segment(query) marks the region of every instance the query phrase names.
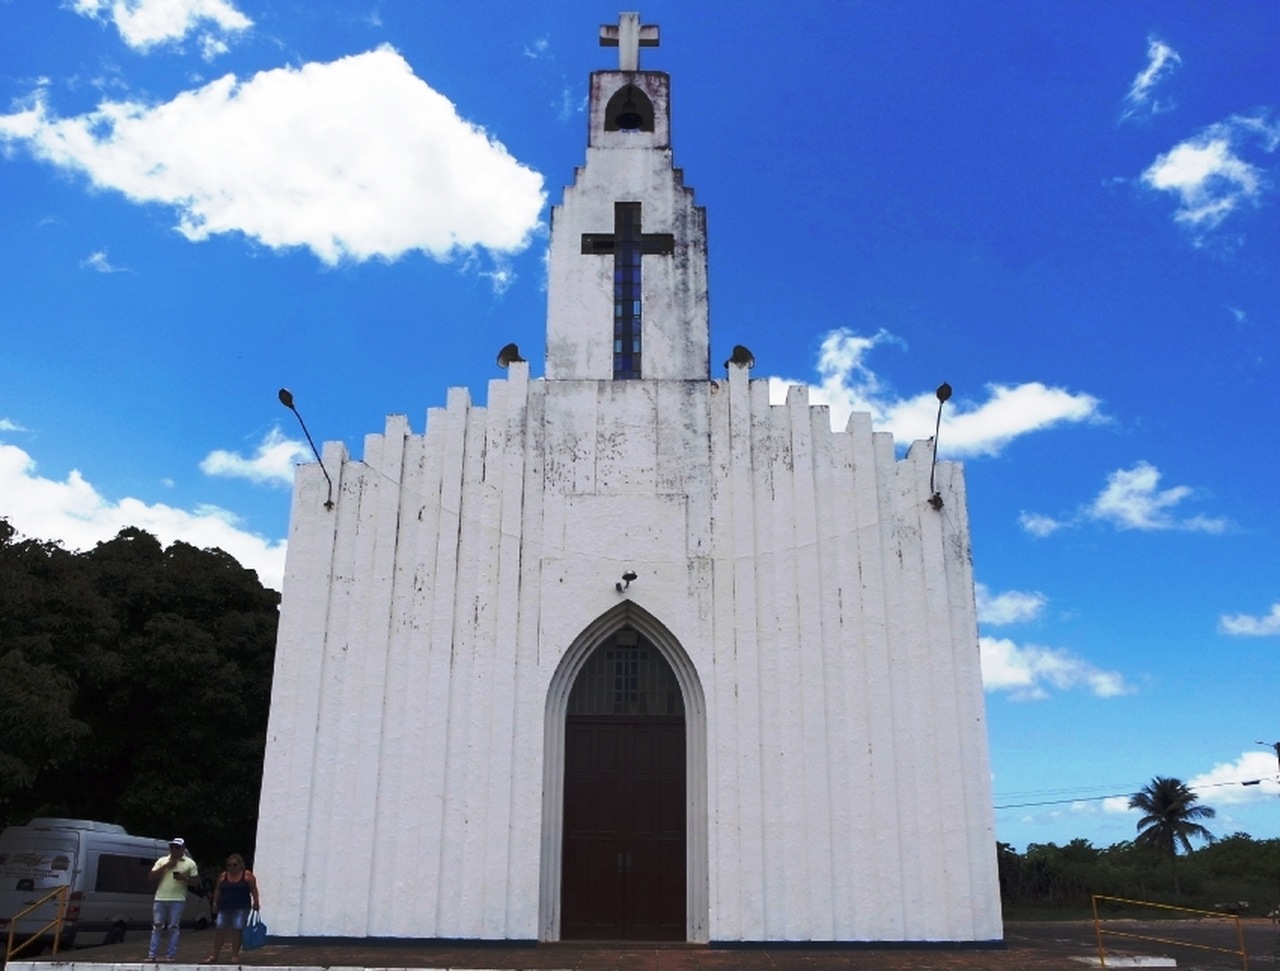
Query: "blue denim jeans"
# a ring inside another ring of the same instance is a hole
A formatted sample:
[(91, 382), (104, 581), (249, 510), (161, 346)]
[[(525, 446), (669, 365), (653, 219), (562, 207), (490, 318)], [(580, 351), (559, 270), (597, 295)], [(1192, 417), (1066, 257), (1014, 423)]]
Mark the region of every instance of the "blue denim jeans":
[(154, 959), (157, 955), (163, 932), (167, 927), (169, 933), (167, 957), (174, 958), (178, 946), (180, 931), (180, 923), (185, 901), (155, 901), (153, 905), (153, 924), (148, 953), (148, 959)]

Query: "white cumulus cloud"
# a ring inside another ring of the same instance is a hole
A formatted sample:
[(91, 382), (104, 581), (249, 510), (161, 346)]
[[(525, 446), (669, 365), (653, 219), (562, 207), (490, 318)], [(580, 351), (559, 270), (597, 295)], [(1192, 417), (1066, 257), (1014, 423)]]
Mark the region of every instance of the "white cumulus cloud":
[(1195, 232), (1212, 230), (1243, 205), (1256, 205), (1270, 185), (1258, 165), (1242, 156), (1249, 151), (1274, 152), (1280, 142), (1280, 124), (1271, 121), (1265, 112), (1248, 116), (1237, 115), (1211, 126), (1157, 158), (1141, 176), (1142, 182), (1153, 189), (1173, 194), (1179, 200), (1174, 219)]
[(79, 263), (80, 267), (102, 273), (108, 273), (127, 272), (126, 268), (115, 265), (109, 259), (106, 251), (96, 251)]
[(1046, 596), (1040, 592), (1008, 591), (993, 595), (987, 585), (978, 582), (975, 586), (978, 617), (979, 622), (995, 626), (1000, 626), (1034, 620), (1040, 615), (1048, 601)]
[(1125, 98), (1126, 107), (1122, 114), (1122, 120), (1141, 114), (1157, 114), (1169, 111), (1173, 106), (1171, 102), (1157, 99), (1154, 93), (1157, 86), (1168, 78), (1181, 64), (1181, 57), (1174, 49), (1161, 40), (1153, 36), (1148, 38), (1147, 63), (1135, 77)]
[[(1214, 805), (1235, 804), (1273, 800), (1280, 794), (1280, 785), (1277, 781), (1277, 758), (1273, 752), (1244, 752), (1236, 761), (1216, 764), (1208, 771), (1187, 780), (1188, 787), (1196, 791), (1203, 801)], [(1245, 786), (1244, 782), (1257, 783)]]
[(113, 23), (128, 47), (144, 52), (165, 44), (180, 42), (190, 34), (196, 35), (206, 59), (227, 50), (226, 36), (247, 30), (254, 23), (228, 0), (70, 0), (70, 7), (78, 14)]
[(1200, 531), (1214, 533), (1222, 532), (1227, 525), (1225, 520), (1200, 516), (1178, 518), (1172, 514), (1173, 509), (1193, 494), (1191, 488), (1185, 485), (1159, 490), (1160, 471), (1149, 463), (1140, 461), (1133, 468), (1118, 470), (1108, 476), (1106, 485), (1087, 512), (1090, 517), (1111, 523), (1121, 529)]
[(1147, 461), (1139, 461), (1132, 468), (1116, 470), (1108, 475), (1104, 487), (1091, 503), (1083, 506), (1069, 516), (1056, 517), (1024, 511), (1020, 515), (1020, 522), (1025, 531), (1042, 538), (1064, 528), (1078, 526), (1081, 522), (1090, 520), (1107, 523), (1121, 530), (1162, 531), (1167, 530), (1215, 533), (1225, 532), (1229, 524), (1226, 519), (1202, 515), (1176, 516), (1175, 509), (1194, 496), (1194, 490), (1186, 485), (1159, 489), (1162, 472)]
[(289, 485), (293, 482), (295, 465), (301, 461), (307, 461), (313, 458), (309, 449), (303, 442), (289, 439), (277, 427), (270, 431), (251, 456), (246, 457), (234, 452), (223, 450), (214, 450), (200, 462), (200, 470), (208, 475), (231, 478), (242, 478), (253, 482)]
[(244, 529), (232, 512), (210, 505), (187, 510), (131, 498), (112, 501), (103, 496), (75, 469), (62, 482), (40, 476), (30, 455), (16, 446), (0, 443), (0, 494), (6, 498), (1, 513), (17, 531), (36, 539), (58, 541), (71, 550), (84, 550), (114, 537), (120, 530), (131, 525), (153, 534), (166, 546), (179, 539), (199, 548), (220, 548), (247, 567), (256, 571), (262, 584), (280, 591), (284, 572), (285, 542), (273, 541)]
[(1022, 511), (1019, 516), (1019, 522), (1023, 529), (1035, 536), (1040, 537), (1048, 536), (1069, 524), (1049, 516), (1041, 514)]
[(133, 101), (102, 102), (93, 113), (60, 119), (50, 111), (42, 88), (24, 109), (0, 118), (0, 145), (18, 145), (61, 169), (83, 173), (96, 188), (118, 191), (136, 203), (162, 203), (177, 211), (177, 229), (193, 242), (224, 233), (240, 233), (271, 248), (307, 247), (328, 265), (344, 260), (393, 259), (416, 250), (442, 261), (483, 248), (496, 258), (527, 247), (545, 201), (542, 176), (520, 163), (482, 129), (460, 118), (451, 102), (415, 76), (399, 53), (387, 47), (335, 61), (264, 71), (242, 82), (231, 74), (156, 106)]
[(1131, 689), (1121, 673), (1101, 670), (1068, 650), (1034, 645), (1020, 646), (1007, 638), (980, 637), (982, 679), (986, 691), (1007, 691), (1014, 700), (1040, 700), (1048, 697), (1050, 690), (1064, 691), (1081, 688), (1098, 697), (1105, 698), (1131, 693)]
[(1272, 605), (1269, 613), (1260, 617), (1245, 614), (1223, 615), (1219, 621), (1219, 630), (1224, 633), (1237, 636), (1280, 636), (1280, 601)]
[[(819, 385), (810, 387), (810, 403), (828, 405), (833, 429), (843, 429), (852, 411), (869, 412), (877, 429), (891, 432), (900, 444), (933, 437), (939, 402), (932, 389), (908, 398), (900, 397), (882, 382), (865, 360), (870, 351), (881, 344), (902, 342), (883, 329), (869, 338), (843, 328), (828, 332), (822, 343), (818, 358)], [(1100, 401), (1089, 395), (1032, 382), (1018, 385), (987, 385), (984, 400), (974, 401), (957, 394), (944, 407), (939, 455), (946, 458), (997, 455), (1017, 437), (1063, 424), (1102, 420)], [(788, 387), (806, 382), (770, 376), (770, 399), (775, 403), (785, 402)]]

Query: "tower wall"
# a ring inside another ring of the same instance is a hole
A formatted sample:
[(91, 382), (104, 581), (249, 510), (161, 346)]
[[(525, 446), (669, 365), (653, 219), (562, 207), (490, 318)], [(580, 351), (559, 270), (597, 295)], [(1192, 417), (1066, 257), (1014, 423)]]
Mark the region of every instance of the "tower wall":
[[(709, 325), (706, 215), (673, 165), (667, 130), (668, 83), (665, 75), (649, 72), (598, 72), (592, 76), (591, 143), (587, 150), (587, 164), (576, 171), (573, 185), (566, 188), (562, 204), (553, 208), (549, 268), (546, 378), (551, 379), (609, 379), (613, 377), (611, 330), (614, 304), (614, 263), (611, 256), (582, 254), (582, 235), (609, 232), (614, 228), (615, 202), (640, 201), (644, 232), (673, 234), (676, 250), (670, 255), (653, 255), (642, 258), (644, 379), (707, 379), (709, 375)], [(604, 98), (631, 82), (647, 88), (654, 97), (655, 131), (609, 132), (600, 130)]]

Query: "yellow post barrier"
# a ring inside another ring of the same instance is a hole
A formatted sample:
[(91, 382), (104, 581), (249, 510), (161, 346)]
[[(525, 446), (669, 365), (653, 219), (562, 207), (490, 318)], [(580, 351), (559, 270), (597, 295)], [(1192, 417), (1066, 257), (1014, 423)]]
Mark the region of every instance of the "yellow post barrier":
[(1101, 927), (1098, 910), (1098, 903), (1099, 895), (1094, 894), (1091, 899), (1092, 908), (1096, 939), (1097, 941), (1100, 967), (1106, 968), (1105, 951), (1102, 938)]
[[(1247, 953), (1241, 920), (1239, 916), (1148, 901), (1144, 901), (1094, 894), (1092, 898), (1095, 929), (1098, 942), (1100, 966), (1106, 967), (1103, 940), (1103, 932), (1114, 936), (1180, 946), (1240, 956), (1242, 963), (1242, 971), (1248, 971)], [(1238, 950), (1202, 944), (1196, 942), (1109, 929), (1104, 931), (1098, 910), (1098, 902), (1102, 900), (1148, 908), (1154, 908), (1235, 921)]]
[[(5, 963), (12, 959), (15, 952), (30, 944), (51, 928), (55, 928), (52, 953), (56, 955), (59, 949), (61, 932), (66, 914), (70, 886), (64, 885), (50, 892), (11, 918), (5, 954)], [(55, 897), (58, 897), (58, 907), (54, 919), (41, 927), (15, 947), (14, 941), (18, 920), (27, 914), (45, 904)]]

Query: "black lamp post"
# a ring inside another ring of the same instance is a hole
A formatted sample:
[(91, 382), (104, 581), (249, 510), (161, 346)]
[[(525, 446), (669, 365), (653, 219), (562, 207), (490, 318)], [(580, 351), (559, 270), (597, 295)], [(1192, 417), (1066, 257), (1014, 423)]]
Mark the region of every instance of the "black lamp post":
[(285, 388), (281, 388), (278, 393), (278, 397), (282, 405), (294, 413), (300, 424), (320, 468), (326, 479), (328, 487), (328, 495), (324, 505), (327, 510), (332, 510), (334, 506), (332, 495), (333, 483), (324, 465), (320, 455), (300, 414), (294, 404), (294, 400), (290, 391)]

